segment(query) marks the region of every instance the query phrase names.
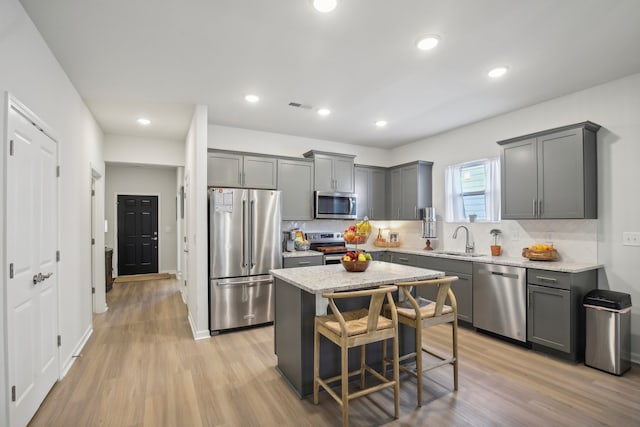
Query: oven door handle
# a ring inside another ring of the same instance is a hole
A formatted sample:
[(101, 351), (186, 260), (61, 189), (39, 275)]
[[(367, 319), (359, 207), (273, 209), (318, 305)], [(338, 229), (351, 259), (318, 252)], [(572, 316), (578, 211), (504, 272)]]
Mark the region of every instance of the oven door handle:
[(325, 264), (326, 264), (331, 261), (338, 261), (335, 263), (339, 263), (339, 262), (344, 255), (345, 254), (335, 254), (333, 255), (325, 255), (325, 259), (324, 257)]

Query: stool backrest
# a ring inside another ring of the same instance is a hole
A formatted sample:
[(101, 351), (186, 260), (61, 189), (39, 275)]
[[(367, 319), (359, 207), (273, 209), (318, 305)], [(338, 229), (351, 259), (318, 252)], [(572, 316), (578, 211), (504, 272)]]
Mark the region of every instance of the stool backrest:
[(420, 309), (418, 303), (411, 294), (411, 291), (414, 286), (438, 286), (438, 290), (435, 302), (436, 304), (434, 316), (440, 316), (442, 312), (447, 297), (449, 297), (451, 307), (455, 310), (457, 307), (455, 296), (452, 290), (450, 289), (452, 282), (458, 280), (458, 276), (444, 276), (440, 278), (427, 280), (407, 282), (401, 282), (395, 283), (402, 291), (407, 300), (409, 301), (416, 311), (417, 314)]
[(383, 306), (385, 297), (387, 298), (387, 302), (393, 309), (393, 317), (395, 320), (395, 304), (393, 300), (392, 292), (396, 291), (399, 287), (392, 285), (384, 285), (378, 288), (362, 290), (330, 293), (325, 293), (321, 296), (328, 299), (333, 314), (335, 315), (343, 330), (346, 331), (346, 323), (341, 313), (335, 304), (334, 299), (362, 297), (370, 296), (367, 325), (367, 332), (371, 332), (377, 330), (379, 317)]

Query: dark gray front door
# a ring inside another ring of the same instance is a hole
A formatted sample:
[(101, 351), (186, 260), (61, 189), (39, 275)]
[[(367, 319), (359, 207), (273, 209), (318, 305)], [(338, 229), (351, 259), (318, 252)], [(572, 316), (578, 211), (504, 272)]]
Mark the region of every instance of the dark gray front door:
[(118, 276), (127, 275), (153, 273), (158, 273), (158, 196), (118, 195)]

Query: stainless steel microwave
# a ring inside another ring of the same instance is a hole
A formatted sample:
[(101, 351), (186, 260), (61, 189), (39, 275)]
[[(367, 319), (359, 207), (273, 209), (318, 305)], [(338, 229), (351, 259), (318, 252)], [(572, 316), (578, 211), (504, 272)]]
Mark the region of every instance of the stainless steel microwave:
[(314, 214), (315, 218), (320, 219), (356, 219), (356, 194), (352, 193), (340, 193), (315, 191)]

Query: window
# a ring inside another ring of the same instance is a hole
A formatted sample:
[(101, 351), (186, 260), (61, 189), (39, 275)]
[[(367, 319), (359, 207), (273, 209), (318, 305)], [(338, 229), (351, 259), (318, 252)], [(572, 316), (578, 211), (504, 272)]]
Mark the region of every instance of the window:
[(499, 158), (491, 158), (448, 166), (445, 171), (446, 222), (466, 222), (471, 215), (476, 215), (476, 221), (489, 222), (500, 222), (500, 169)]

